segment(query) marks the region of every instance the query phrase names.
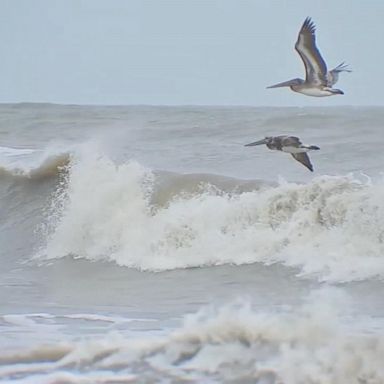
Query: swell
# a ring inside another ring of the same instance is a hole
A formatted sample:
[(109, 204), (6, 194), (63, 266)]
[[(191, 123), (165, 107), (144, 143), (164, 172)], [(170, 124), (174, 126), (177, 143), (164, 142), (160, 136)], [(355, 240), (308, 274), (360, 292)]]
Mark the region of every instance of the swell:
[(213, 193), (232, 195), (236, 195), (247, 192), (264, 189), (277, 184), (264, 180), (243, 180), (221, 175), (199, 173), (193, 174), (182, 174), (173, 172), (159, 171), (154, 171), (153, 187), (151, 193), (150, 203), (156, 206), (168, 206), (173, 200), (183, 198), (188, 199), (206, 192), (209, 190)]
[(384, 205), (382, 197), (384, 186), (359, 181), (351, 176), (341, 177), (320, 176), (305, 184), (281, 182), (276, 186), (257, 181), (243, 182), (225, 178), (199, 175), (184, 176), (156, 174), (135, 162), (129, 162), (117, 165), (107, 157), (93, 154), (75, 160), (69, 167), (65, 186), (61, 185), (52, 198), (51, 206), (45, 225), (46, 246), (36, 254), (39, 259), (54, 259), (67, 256), (113, 262), (119, 265), (141, 270), (156, 271), (227, 264), (276, 263), (300, 268), (302, 275), (317, 279), (340, 282), (384, 277), (383, 255), (384, 251)]

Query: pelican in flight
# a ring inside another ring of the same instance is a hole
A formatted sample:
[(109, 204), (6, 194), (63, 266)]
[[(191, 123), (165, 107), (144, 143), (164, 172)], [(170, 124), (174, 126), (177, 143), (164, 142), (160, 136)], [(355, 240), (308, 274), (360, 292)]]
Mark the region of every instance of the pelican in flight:
[(313, 173), (313, 167), (308, 156), (306, 152), (313, 150), (317, 150), (321, 149), (317, 146), (311, 145), (303, 145), (298, 137), (282, 135), (280, 136), (270, 136), (258, 141), (247, 144), (244, 146), (253, 146), (265, 144), (268, 148), (272, 150), (276, 150), (288, 153), (292, 155), (294, 159), (298, 161), (306, 167)]
[(315, 26), (311, 18), (307, 17), (302, 26), (295, 45), (296, 50), (300, 56), (305, 66), (306, 76), (305, 80), (297, 78), (267, 87), (267, 88), (290, 87), (292, 91), (298, 92), (308, 96), (320, 97), (344, 94), (343, 90), (331, 88), (337, 82), (340, 72), (351, 72), (344, 62), (339, 65), (330, 71), (327, 71), (327, 67), (316, 45), (315, 30)]

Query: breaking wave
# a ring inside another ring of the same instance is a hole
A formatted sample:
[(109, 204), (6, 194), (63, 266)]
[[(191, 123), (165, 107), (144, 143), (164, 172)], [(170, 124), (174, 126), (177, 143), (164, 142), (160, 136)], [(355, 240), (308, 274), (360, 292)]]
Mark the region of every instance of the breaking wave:
[(107, 261), (139, 270), (156, 271), (227, 264), (278, 263), (299, 269), (300, 275), (323, 281), (343, 282), (384, 277), (384, 204), (383, 199), (384, 185), (358, 180), (352, 176), (339, 177), (323, 176), (315, 178), (307, 184), (299, 184), (282, 181), (275, 185), (258, 181), (249, 182), (206, 175), (195, 176), (157, 174), (134, 161), (118, 165), (102, 154), (89, 154), (75, 158), (68, 168), (65, 186), (61, 185), (54, 195), (45, 226), (46, 245), (37, 254), (38, 259), (55, 259), (68, 256), (96, 261)]
[(71, 152), (64, 150), (58, 152), (56, 149), (48, 149), (44, 151), (39, 150), (22, 148), (0, 147), (0, 175), (3, 175), (17, 178), (36, 179), (52, 177), (57, 175), (65, 166), (69, 164), (71, 156)]

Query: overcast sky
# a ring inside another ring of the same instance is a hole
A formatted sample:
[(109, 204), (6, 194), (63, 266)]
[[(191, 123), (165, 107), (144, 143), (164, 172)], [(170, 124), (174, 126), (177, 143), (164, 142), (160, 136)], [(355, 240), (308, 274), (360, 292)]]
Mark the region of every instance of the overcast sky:
[[(384, 31), (384, 0), (130, 0), (0, 0), (0, 102), (46, 102), (80, 104), (140, 104), (257, 105), (292, 105), (296, 106), (317, 105), (383, 105)], [(311, 16), (317, 27), (317, 45), (330, 68), (345, 60), (354, 71), (341, 75), (336, 87), (344, 90), (345, 95), (325, 98), (315, 98), (294, 93), (286, 88), (267, 90), (266, 86), (297, 77), (304, 77), (304, 67), (293, 47), (299, 30), (306, 16)]]

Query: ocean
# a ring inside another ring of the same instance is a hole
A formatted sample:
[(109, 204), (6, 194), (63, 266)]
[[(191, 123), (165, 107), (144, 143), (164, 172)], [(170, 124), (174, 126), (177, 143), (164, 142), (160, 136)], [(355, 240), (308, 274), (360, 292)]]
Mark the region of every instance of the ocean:
[[(384, 252), (384, 107), (267, 108), (257, 107), (85, 106), (23, 103), (0, 105), (0, 382), (16, 384), (153, 383), (362, 384), (384, 384), (384, 308), (383, 304)], [(272, 135), (297, 135), (304, 143), (321, 147), (309, 154), (314, 167), (313, 173), (285, 153), (268, 150), (265, 146), (243, 147), (248, 143)]]

